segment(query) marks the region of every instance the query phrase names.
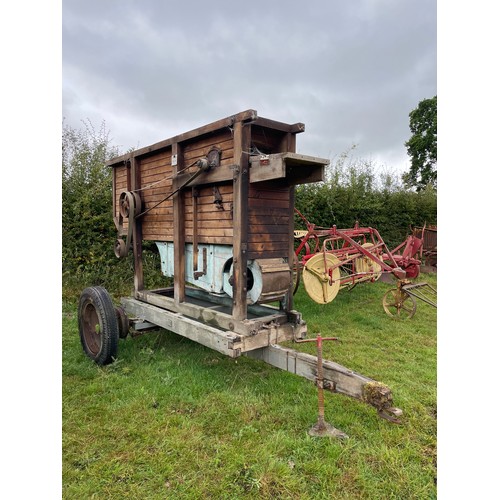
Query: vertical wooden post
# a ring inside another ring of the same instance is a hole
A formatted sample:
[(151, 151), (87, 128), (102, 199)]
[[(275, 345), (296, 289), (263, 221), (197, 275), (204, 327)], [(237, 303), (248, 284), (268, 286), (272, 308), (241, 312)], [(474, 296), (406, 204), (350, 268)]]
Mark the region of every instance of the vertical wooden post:
[(116, 198), (116, 168), (112, 168), (112, 196), (113, 196), (112, 200), (113, 220), (116, 228), (118, 231), (119, 226), (118, 221), (117, 209)]
[[(298, 261), (295, 256), (294, 239), (294, 219), (295, 191), (294, 186), (290, 186), (289, 191), (289, 202), (290, 206), (289, 219), (289, 233), (290, 237), (288, 253), (288, 262), (291, 269), (292, 277), (293, 279), (293, 272), (296, 262), (297, 266), (296, 272), (299, 273), (298, 265)], [(286, 296), (285, 310), (289, 311), (293, 310), (294, 286), (295, 284), (292, 278), (290, 287)]]
[[(140, 219), (134, 218), (133, 224), (132, 243), (134, 258), (134, 292), (137, 299), (137, 292), (144, 290), (144, 281), (142, 255), (142, 220)], [(130, 174), (131, 190), (134, 191), (141, 188), (141, 180), (140, 163), (134, 156), (131, 160), (131, 170)]]
[[(174, 222), (173, 233), (174, 255), (174, 298), (176, 305), (185, 301), (185, 197), (182, 189), (173, 196), (173, 210)], [(175, 142), (172, 146), (172, 163), (174, 176), (184, 167), (184, 162), (182, 146)]]
[[(293, 271), (295, 259), (294, 238), (293, 236), (295, 227), (294, 224), (295, 186), (291, 185), (289, 189), (289, 236), (290, 234), (288, 253), (288, 261), (293, 275)], [(296, 135), (289, 132), (286, 135), (280, 145), (281, 152), (288, 152), (295, 153), (296, 149)], [(286, 299), (285, 308), (288, 312), (293, 309), (293, 300), (294, 284), (292, 278), (290, 287)]]
[(247, 266), (248, 244), (248, 205), (249, 171), (250, 125), (244, 125), (240, 120), (234, 124), (234, 159), (235, 169), (233, 179), (233, 302), (232, 315), (235, 320), (240, 321), (247, 318)]
[(288, 132), (283, 138), (280, 143), (280, 152), (290, 152), (295, 153), (296, 149), (296, 134), (294, 134), (290, 132)]

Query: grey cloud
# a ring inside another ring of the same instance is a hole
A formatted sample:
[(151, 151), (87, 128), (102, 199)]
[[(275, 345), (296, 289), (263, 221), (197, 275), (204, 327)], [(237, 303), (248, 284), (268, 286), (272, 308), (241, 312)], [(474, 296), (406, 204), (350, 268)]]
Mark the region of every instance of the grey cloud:
[(186, 0), (182, 2), (65, 0), (63, 7), (63, 113), (70, 125), (86, 118), (96, 121), (106, 120), (113, 136), (123, 148), (143, 146), (247, 108), (257, 109), (260, 115), (283, 121), (306, 123), (306, 132), (297, 139), (301, 152), (330, 157), (357, 143), (359, 156), (379, 158), (397, 168), (404, 167), (406, 156), (404, 144), (409, 135), (408, 115), (421, 99), (436, 95), (436, 0), (368, 0), (353, 2), (319, 0), (306, 3), (292, 0), (241, 2), (228, 1), (196, 2)]

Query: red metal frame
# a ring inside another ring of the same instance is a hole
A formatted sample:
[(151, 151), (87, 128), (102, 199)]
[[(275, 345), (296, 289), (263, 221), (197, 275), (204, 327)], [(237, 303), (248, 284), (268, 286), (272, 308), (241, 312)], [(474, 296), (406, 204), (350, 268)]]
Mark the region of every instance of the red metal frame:
[[(300, 235), (300, 242), (295, 251), (300, 266), (305, 266), (308, 260), (319, 253), (330, 253), (335, 255), (340, 263), (328, 270), (329, 276), (335, 268), (340, 267), (342, 271), (340, 281), (341, 287), (369, 280), (374, 281), (378, 277), (373, 273), (360, 272), (355, 269), (356, 260), (364, 256), (380, 266), (381, 272), (390, 272), (400, 279), (418, 277), (420, 261), (414, 257), (422, 248), (422, 240), (413, 234), (391, 252), (377, 230), (370, 227), (359, 227), (357, 222), (353, 228), (345, 229), (338, 229), (335, 225), (329, 228), (320, 227), (309, 222), (296, 208), (296, 213), (301, 217), (307, 227), (307, 231), (304, 235)], [(370, 247), (365, 246), (368, 242)]]

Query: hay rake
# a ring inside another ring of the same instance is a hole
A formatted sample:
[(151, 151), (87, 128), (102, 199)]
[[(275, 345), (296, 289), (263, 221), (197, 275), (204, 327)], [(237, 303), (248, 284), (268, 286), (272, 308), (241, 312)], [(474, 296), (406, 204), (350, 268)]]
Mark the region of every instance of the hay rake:
[(436, 307), (435, 295), (436, 291), (426, 283), (413, 284), (406, 278), (416, 278), (419, 274), (421, 261), (415, 258), (422, 246), (422, 239), (413, 234), (391, 252), (377, 230), (371, 227), (359, 227), (357, 221), (353, 228), (339, 229), (335, 226), (327, 228), (310, 223), (296, 208), (294, 212), (299, 215), (308, 229), (294, 231), (294, 236), (299, 242), (295, 251), (296, 260), (294, 268), (295, 274), (295, 292), (298, 288), (301, 274), (307, 293), (315, 302), (325, 304), (334, 300), (340, 290), (344, 288), (351, 289), (360, 282), (376, 282), (383, 273), (393, 274), (398, 281), (397, 289), (388, 290), (383, 299), (383, 306), (386, 313), (391, 316), (401, 318), (410, 318), (414, 315), (416, 308), (414, 297)]

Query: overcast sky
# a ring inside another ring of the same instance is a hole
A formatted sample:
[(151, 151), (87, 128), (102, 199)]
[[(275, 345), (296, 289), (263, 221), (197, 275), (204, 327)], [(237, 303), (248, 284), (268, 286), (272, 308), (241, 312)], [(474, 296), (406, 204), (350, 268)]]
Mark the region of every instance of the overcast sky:
[(259, 116), (289, 123), (304, 122), (307, 130), (297, 140), (297, 152), (333, 159), (356, 144), (355, 156), (370, 160), (391, 170), (404, 171), (410, 167), (404, 143), (410, 136), (408, 114), (421, 100), (436, 95), (436, 0), (310, 0), (198, 1), (118, 0), (63, 0), (63, 115), (65, 123), (75, 128), (82, 128), (82, 120), (90, 119), (95, 126), (105, 121), (114, 145), (122, 151), (151, 144), (246, 109), (257, 109)]

